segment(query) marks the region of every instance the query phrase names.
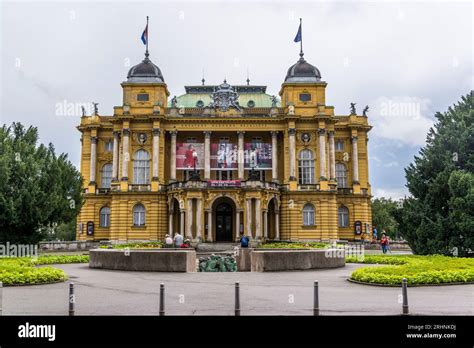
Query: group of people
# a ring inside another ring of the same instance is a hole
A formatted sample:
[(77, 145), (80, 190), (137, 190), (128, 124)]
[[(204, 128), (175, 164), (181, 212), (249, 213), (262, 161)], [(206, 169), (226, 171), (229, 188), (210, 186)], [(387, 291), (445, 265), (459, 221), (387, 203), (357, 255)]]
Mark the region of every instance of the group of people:
[[(389, 252), (390, 250), (390, 240), (388, 236), (386, 235), (385, 230), (382, 230), (382, 234), (381, 236), (380, 243), (382, 250), (383, 254), (386, 254), (388, 250)], [(372, 232), (373, 238), (372, 242), (373, 244), (377, 243), (378, 239), (378, 233), (376, 228), (374, 225), (373, 230), (373, 234)]]
[(173, 238), (168, 234), (165, 235), (164, 246), (166, 248), (190, 248), (191, 246), (191, 242), (188, 238), (184, 239), (184, 238), (179, 232), (175, 234), (174, 238)]

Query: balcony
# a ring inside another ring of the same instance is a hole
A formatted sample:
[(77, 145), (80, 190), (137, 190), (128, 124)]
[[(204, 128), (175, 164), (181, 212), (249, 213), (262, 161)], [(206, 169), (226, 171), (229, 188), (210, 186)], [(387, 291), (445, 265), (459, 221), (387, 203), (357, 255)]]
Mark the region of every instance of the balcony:
[(213, 189), (238, 188), (247, 189), (245, 188), (254, 189), (262, 189), (280, 191), (280, 185), (276, 183), (272, 182), (253, 181), (229, 180), (219, 180), (197, 181), (190, 180), (186, 181), (174, 182), (167, 185), (167, 190), (184, 189)]
[(353, 190), (352, 188), (348, 188), (338, 187), (337, 189), (337, 193), (340, 194), (353, 194)]
[(298, 190), (305, 191), (320, 191), (320, 185), (318, 184), (299, 184), (298, 186)]
[(97, 188), (96, 190), (96, 194), (109, 194), (111, 192), (111, 188)]

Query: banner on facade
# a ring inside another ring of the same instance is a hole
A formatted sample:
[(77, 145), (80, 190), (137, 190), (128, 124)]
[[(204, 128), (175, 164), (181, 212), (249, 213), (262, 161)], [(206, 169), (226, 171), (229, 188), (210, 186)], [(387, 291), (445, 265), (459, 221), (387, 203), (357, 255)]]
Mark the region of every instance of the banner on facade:
[(249, 170), (253, 168), (256, 170), (263, 169), (272, 169), (272, 146), (270, 143), (256, 142), (250, 143), (244, 143), (244, 167)]
[(207, 182), (209, 187), (240, 187), (241, 185), (241, 181), (239, 180), (208, 180)]
[(178, 143), (176, 147), (176, 168), (180, 170), (190, 170), (194, 169), (194, 162), (196, 162), (196, 169), (204, 169), (204, 143)]
[(238, 170), (238, 147), (236, 144), (228, 143), (215, 143), (211, 145), (211, 152), (210, 165), (212, 170)]

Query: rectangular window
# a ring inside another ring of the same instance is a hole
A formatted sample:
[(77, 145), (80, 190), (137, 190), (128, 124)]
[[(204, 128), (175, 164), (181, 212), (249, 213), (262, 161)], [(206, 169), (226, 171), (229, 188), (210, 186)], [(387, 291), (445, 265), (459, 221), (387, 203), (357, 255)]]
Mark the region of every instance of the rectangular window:
[(141, 93), (137, 94), (137, 101), (143, 101), (141, 102), (149, 101), (149, 94), (145, 93)]
[(342, 140), (336, 140), (335, 143), (335, 150), (339, 152), (343, 151), (344, 149), (344, 141)]
[(314, 184), (314, 160), (300, 160), (299, 163), (299, 184)]
[(303, 93), (299, 94), (299, 100), (303, 102), (307, 102), (311, 101), (311, 94), (307, 93)]

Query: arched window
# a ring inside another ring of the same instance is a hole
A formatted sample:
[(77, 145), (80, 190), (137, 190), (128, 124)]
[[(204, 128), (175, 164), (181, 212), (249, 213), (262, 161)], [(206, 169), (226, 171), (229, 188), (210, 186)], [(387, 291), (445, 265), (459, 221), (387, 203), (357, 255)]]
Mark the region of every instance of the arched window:
[(102, 167), (101, 178), (101, 187), (104, 188), (109, 188), (111, 187), (112, 175), (112, 164), (108, 163)]
[(305, 149), (300, 152), (299, 157), (299, 184), (314, 184), (314, 159), (312, 150)]
[(341, 163), (337, 163), (336, 166), (336, 178), (338, 185), (338, 187), (342, 188), (346, 188), (347, 186), (347, 174), (346, 167), (345, 165)]
[(139, 184), (144, 185), (149, 183), (150, 169), (150, 162), (149, 153), (144, 150), (139, 150), (134, 154), (133, 169), (133, 184)]
[(307, 203), (303, 208), (303, 225), (306, 226), (314, 226), (315, 224), (315, 210), (313, 205), (309, 203)]
[(100, 227), (109, 227), (110, 225), (110, 208), (105, 206), (100, 209)]
[(347, 207), (344, 206), (340, 206), (338, 210), (338, 223), (339, 227), (349, 227), (349, 211)]
[(141, 204), (136, 204), (133, 208), (133, 225), (136, 226), (144, 226), (145, 224), (145, 207)]

